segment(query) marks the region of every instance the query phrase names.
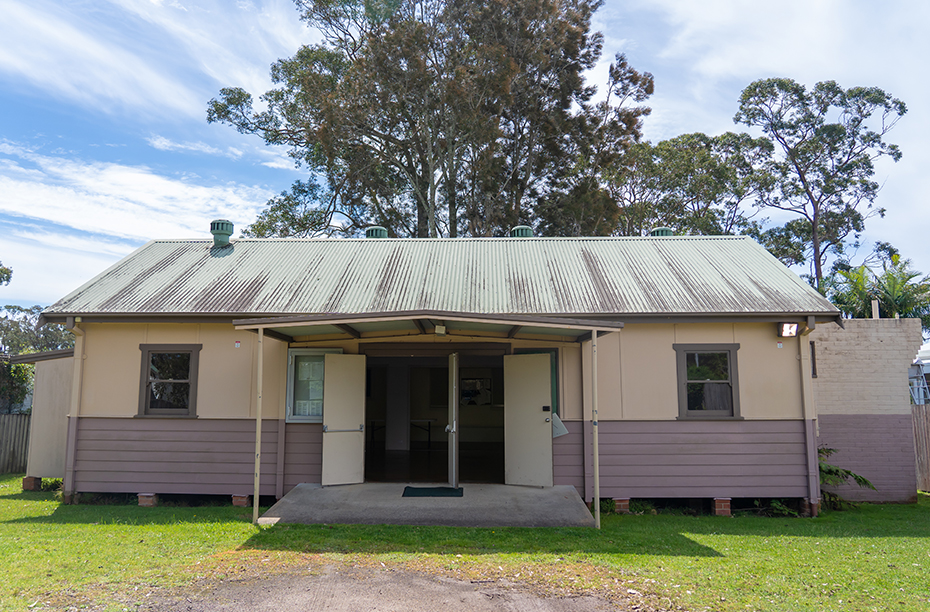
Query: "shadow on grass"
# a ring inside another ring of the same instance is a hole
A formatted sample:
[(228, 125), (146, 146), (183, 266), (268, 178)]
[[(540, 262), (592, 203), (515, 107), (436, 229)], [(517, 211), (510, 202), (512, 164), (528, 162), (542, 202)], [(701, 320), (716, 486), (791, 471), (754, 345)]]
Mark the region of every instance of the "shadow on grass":
[(922, 495), (917, 505), (863, 505), (854, 510), (829, 513), (816, 519), (794, 518), (686, 516), (669, 515), (621, 516), (605, 516), (600, 531), (588, 528), (495, 528), (429, 527), (377, 525), (312, 525), (280, 524), (264, 529), (247, 540), (240, 548), (266, 550), (288, 550), (297, 552), (484, 554), (531, 553), (560, 555), (568, 553), (719, 557), (725, 555), (689, 537), (696, 535), (742, 536), (765, 538), (782, 537), (812, 539), (831, 539), (893, 537), (930, 538), (930, 496)]
[[(140, 507), (136, 505), (112, 504), (87, 504), (67, 505), (59, 503), (51, 514), (40, 516), (23, 516), (6, 520), (0, 520), (1, 524), (80, 524), (160, 525), (186, 523), (250, 522), (252, 517), (250, 509), (230, 506), (176, 506)], [(18, 495), (0, 496), (0, 500), (6, 499), (20, 501), (56, 501), (53, 494), (23, 493)], [(266, 507), (260, 511), (267, 511)]]
[(712, 557), (723, 556), (716, 551), (674, 531), (664, 530), (638, 534), (625, 532), (623, 528), (610, 528), (605, 520), (605, 528), (600, 531), (584, 527), (556, 528), (501, 527), (496, 528), (378, 525), (312, 525), (280, 524), (263, 529), (242, 544), (241, 549), (297, 551), (308, 553), (358, 553), (381, 554), (385, 553), (485, 555), (514, 553), (548, 555), (649, 554)]

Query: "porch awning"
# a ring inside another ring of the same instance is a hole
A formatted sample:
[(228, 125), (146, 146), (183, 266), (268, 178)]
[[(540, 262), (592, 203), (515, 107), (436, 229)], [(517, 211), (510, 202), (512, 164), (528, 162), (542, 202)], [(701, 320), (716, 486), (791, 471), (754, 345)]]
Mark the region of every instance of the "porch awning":
[(341, 339), (375, 339), (419, 335), (437, 335), (509, 339), (549, 339), (557, 341), (582, 342), (590, 339), (593, 332), (606, 333), (619, 331), (624, 326), (623, 322), (553, 317), (499, 314), (468, 313), (428, 310), (347, 314), (305, 315), (264, 318), (239, 319), (232, 321), (237, 330), (264, 330), (265, 334), (288, 342)]

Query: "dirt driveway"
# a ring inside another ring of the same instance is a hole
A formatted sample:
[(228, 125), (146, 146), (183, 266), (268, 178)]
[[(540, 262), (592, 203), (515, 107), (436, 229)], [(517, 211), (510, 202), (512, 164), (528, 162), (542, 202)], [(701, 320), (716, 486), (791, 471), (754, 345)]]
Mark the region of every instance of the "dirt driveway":
[(245, 610), (279, 612), (293, 610), (344, 612), (415, 612), (426, 611), (459, 612), (511, 611), (516, 612), (591, 612), (640, 610), (640, 606), (619, 607), (599, 597), (590, 596), (574, 597), (566, 596), (544, 597), (503, 581), (471, 582), (398, 570), (327, 566), (314, 573), (288, 573), (260, 579), (226, 580), (210, 585), (204, 585), (187, 593), (162, 594), (148, 601), (142, 609), (152, 612), (195, 612)]

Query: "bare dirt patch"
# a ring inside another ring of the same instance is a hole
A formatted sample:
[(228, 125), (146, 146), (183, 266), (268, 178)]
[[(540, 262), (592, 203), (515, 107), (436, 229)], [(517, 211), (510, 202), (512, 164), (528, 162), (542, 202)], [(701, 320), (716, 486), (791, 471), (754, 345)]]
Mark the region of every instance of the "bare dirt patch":
[(541, 612), (599, 612), (634, 609), (616, 605), (598, 596), (541, 596), (519, 586), (499, 581), (469, 581), (422, 574), (404, 570), (329, 565), (318, 572), (288, 573), (257, 579), (227, 579), (210, 586), (201, 585), (193, 592), (169, 594), (164, 592), (149, 600), (142, 609), (152, 612), (206, 612), (247, 609), (256, 611), (307, 610), (322, 610), (336, 612), (369, 611), (373, 612), (435, 610), (446, 612), (536, 611)]

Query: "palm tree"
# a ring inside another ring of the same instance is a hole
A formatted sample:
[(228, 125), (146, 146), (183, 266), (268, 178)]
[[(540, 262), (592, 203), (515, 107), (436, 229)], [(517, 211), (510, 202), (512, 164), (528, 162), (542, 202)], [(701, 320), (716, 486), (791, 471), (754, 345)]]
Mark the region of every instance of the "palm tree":
[(881, 274), (877, 274), (865, 265), (837, 271), (826, 285), (827, 297), (849, 318), (867, 318), (871, 316), (871, 300), (878, 300), (880, 316), (890, 318), (894, 317), (917, 318), (921, 319), (924, 330), (930, 332), (930, 275), (922, 277), (920, 272), (912, 270), (910, 260), (902, 260), (896, 254), (885, 267)]

